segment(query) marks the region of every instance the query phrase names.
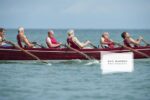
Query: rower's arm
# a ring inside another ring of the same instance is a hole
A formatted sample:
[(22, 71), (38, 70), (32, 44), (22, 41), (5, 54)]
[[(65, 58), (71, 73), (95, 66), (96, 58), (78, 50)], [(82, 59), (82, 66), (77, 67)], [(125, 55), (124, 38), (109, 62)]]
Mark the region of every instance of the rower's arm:
[(74, 37), (73, 40), (77, 46), (78, 45), (81, 49), (82, 48), (85, 46), (76, 38), (78, 37)]
[(0, 37), (0, 44), (1, 46), (3, 39), (2, 41), (2, 37)]
[(75, 37), (74, 36), (73, 40), (80, 48), (87, 47), (85, 46), (90, 45), (88, 44), (92, 42), (88, 41), (87, 41), (83, 43), (82, 43)]
[(52, 47), (53, 48), (61, 46), (60, 45), (60, 43), (56, 44), (54, 44), (50, 43), (52, 44), (48, 43), (48, 47)]
[(142, 39), (134, 40), (133, 38), (129, 38), (130, 42), (135, 45), (139, 45)]
[(25, 36), (23, 37), (21, 38), (23, 38), (23, 42), (29, 47), (33, 47), (33, 46)]

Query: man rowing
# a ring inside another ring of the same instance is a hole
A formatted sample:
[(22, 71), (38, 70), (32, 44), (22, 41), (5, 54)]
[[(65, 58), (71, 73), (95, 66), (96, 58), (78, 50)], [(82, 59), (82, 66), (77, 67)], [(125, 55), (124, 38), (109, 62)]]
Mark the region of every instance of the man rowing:
[(0, 46), (4, 46), (5, 44), (5, 42), (4, 39), (5, 41), (4, 37), (5, 29), (4, 28), (0, 28)]
[(139, 39), (136, 40), (132, 38), (128, 32), (124, 32), (120, 35), (122, 36), (124, 45), (128, 47), (134, 47), (132, 46), (136, 47), (140, 46), (140, 44), (143, 39), (144, 38), (140, 36)]
[(68, 33), (67, 42), (70, 47), (77, 49), (82, 49), (87, 47), (85, 46), (88, 46), (91, 42), (87, 40), (88, 41), (82, 42), (80, 42), (76, 36), (74, 34), (74, 30), (70, 30), (66, 33)]
[(18, 44), (21, 48), (25, 48), (23, 47), (29, 48), (33, 48), (34, 46), (27, 38), (24, 33), (24, 28), (23, 27), (19, 27), (18, 32), (17, 38)]
[(8, 41), (5, 40), (5, 29), (4, 28), (0, 28), (0, 47), (12, 47), (12, 45), (10, 45)]
[(56, 38), (54, 36), (54, 31), (53, 30), (49, 30), (48, 33), (48, 35), (46, 39), (46, 43), (49, 48), (59, 48), (60, 47), (62, 43), (61, 42), (57, 42)]
[(100, 42), (101, 47), (104, 48), (114, 48), (114, 43), (112, 39), (110, 39), (109, 34), (108, 32), (104, 32), (101, 37)]

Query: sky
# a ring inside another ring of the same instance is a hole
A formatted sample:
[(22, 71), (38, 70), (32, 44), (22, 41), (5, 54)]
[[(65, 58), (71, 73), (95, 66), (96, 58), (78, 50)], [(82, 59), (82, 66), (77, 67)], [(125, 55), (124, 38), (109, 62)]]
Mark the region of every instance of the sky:
[(43, 29), (49, 28), (64, 29), (68, 28), (89, 29), (150, 29), (150, 0), (0, 0), (0, 27), (11, 28), (17, 28), (20, 26), (22, 26), (26, 28), (45, 28)]

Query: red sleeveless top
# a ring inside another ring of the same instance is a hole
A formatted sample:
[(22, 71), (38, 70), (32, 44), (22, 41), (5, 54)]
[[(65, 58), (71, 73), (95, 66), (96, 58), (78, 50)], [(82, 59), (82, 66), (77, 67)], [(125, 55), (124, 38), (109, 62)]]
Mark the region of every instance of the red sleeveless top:
[(70, 46), (71, 47), (76, 49), (80, 49), (80, 47), (76, 44), (73, 42), (72, 37), (71, 38), (67, 38), (67, 42)]
[(125, 46), (129, 47), (133, 47), (130, 45), (130, 43), (128, 39), (124, 39), (124, 41), (123, 41)]
[[(51, 41), (52, 44), (59, 44), (56, 39), (57, 38), (51, 37), (53, 38), (48, 37), (47, 38), (46, 42), (48, 43), (48, 41)], [(48, 47), (51, 48), (60, 48), (60, 46), (54, 47), (52, 47), (47, 44)]]
[(17, 36), (17, 40), (18, 44), (22, 49), (23, 47), (23, 46), (21, 42), (20, 36), (18, 35)]
[(104, 42), (105, 42), (109, 43), (107, 44), (109, 48), (114, 48), (114, 43), (108, 39), (105, 39), (104, 37)]
[(49, 38), (51, 39), (51, 43), (54, 44), (58, 44), (57, 40), (53, 37), (54, 38)]

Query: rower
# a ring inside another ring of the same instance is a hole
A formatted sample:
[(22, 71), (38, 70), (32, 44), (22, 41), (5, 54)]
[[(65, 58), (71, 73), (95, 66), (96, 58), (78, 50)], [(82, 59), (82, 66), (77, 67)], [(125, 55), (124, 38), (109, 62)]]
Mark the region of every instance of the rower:
[(9, 44), (8, 41), (5, 40), (5, 29), (4, 28), (0, 28), (0, 47), (11, 47), (13, 46)]
[(100, 42), (101, 47), (104, 48), (114, 48), (114, 44), (113, 40), (109, 38), (109, 33), (108, 32), (104, 32), (101, 37)]
[(5, 29), (4, 28), (0, 28), (0, 46), (1, 46), (5, 45), (4, 38)]
[(53, 30), (49, 30), (48, 33), (48, 35), (46, 39), (46, 43), (49, 48), (59, 48), (60, 47), (62, 43), (61, 42), (57, 42), (56, 38), (54, 36), (54, 31)]
[(67, 32), (68, 34), (67, 42), (70, 47), (77, 49), (81, 49), (86, 48), (86, 46), (90, 44), (91, 42), (87, 40), (88, 41), (82, 42), (80, 42), (76, 36), (75, 38), (74, 31), (75, 30), (70, 30)]
[[(27, 38), (24, 33), (24, 28), (23, 27), (19, 27), (18, 32), (17, 38), (18, 44), (22, 49), (24, 47), (29, 48), (33, 48), (34, 46)], [(23, 42), (24, 44), (25, 45), (22, 44)]]
[(128, 47), (134, 47), (132, 46), (137, 47), (139, 47), (141, 42), (143, 39), (144, 38), (140, 36), (139, 39), (135, 40), (132, 38), (128, 32), (123, 32), (121, 35), (123, 39), (124, 45)]

